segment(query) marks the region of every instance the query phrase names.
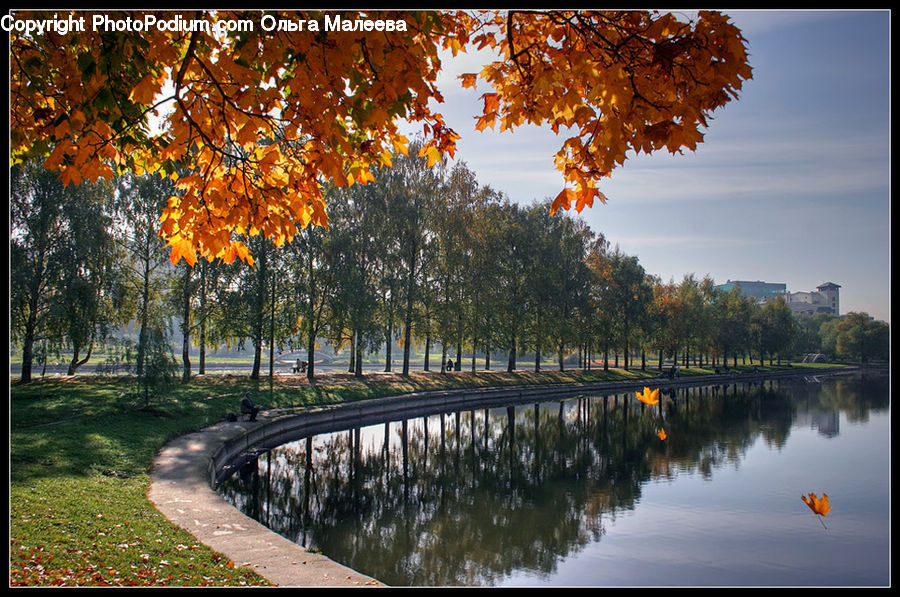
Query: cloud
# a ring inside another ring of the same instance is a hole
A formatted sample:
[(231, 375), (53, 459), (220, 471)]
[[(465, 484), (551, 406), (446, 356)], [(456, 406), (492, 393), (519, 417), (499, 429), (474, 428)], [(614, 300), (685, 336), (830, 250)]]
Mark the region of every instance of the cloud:
[(775, 241), (768, 240), (761, 238), (740, 238), (732, 236), (720, 237), (689, 235), (655, 235), (651, 236), (615, 236), (614, 242), (624, 246), (637, 246), (647, 249), (660, 247), (686, 249), (684, 248), (703, 249), (722, 249), (769, 245), (775, 245)]
[(743, 35), (752, 42), (753, 36), (793, 27), (802, 24), (812, 23), (830, 19), (841, 18), (843, 10), (724, 10), (734, 24), (741, 29)]

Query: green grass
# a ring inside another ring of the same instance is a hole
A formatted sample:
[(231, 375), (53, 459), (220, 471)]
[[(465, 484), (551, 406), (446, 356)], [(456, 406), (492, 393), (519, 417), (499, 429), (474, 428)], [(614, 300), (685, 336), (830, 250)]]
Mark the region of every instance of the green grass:
[(60, 475), (12, 485), (10, 491), (10, 586), (221, 586), (262, 585), (268, 584), (250, 569), (240, 567), (202, 545), (190, 534), (172, 524), (149, 503), (145, 495), (150, 477), (141, 474), (128, 479), (112, 478), (99, 475), (75, 476)]
[[(86, 375), (72, 378), (56, 377), (24, 384), (10, 383), (10, 584), (34, 586), (161, 585), (176, 586), (189, 585), (232, 586), (269, 584), (252, 570), (235, 566), (159, 514), (146, 498), (154, 456), (170, 439), (222, 420), (229, 411), (237, 411), (241, 395), (250, 390), (256, 401), (268, 407), (307, 407), (428, 390), (506, 385), (575, 384), (655, 377), (656, 369), (622, 371), (622, 369), (583, 371), (462, 372), (445, 375), (418, 372), (406, 377), (396, 374), (371, 373), (361, 380), (346, 374), (326, 374), (310, 385), (303, 376), (285, 376), (253, 382), (246, 377), (220, 375), (197, 377), (146, 405), (129, 378)], [(681, 375), (713, 373), (711, 369), (685, 368)]]

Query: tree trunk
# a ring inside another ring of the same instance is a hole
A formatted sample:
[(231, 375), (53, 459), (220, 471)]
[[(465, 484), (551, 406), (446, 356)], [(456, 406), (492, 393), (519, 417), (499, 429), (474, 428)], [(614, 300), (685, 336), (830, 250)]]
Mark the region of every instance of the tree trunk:
[(392, 368), (392, 350), (393, 328), (393, 322), (389, 320), (386, 332), (386, 345), (385, 372), (391, 372)]
[(33, 349), (36, 321), (36, 315), (33, 309), (31, 309), (25, 327), (25, 333), (23, 341), (23, 346), (22, 369), (20, 379), (20, 383), (29, 383), (31, 379), (33, 356)]
[(356, 330), (351, 331), (350, 346), (350, 351), (348, 373), (354, 373), (355, 371), (356, 344), (357, 340), (357, 335)]
[(206, 292), (206, 265), (205, 260), (201, 260), (200, 297), (200, 309), (201, 313), (200, 328), (198, 374), (205, 375), (206, 345), (206, 327), (207, 315)]
[(315, 326), (312, 325), (312, 320), (310, 323), (307, 339), (307, 361), (306, 376), (309, 381), (313, 381), (315, 374), (315, 349), (316, 331)]
[(264, 253), (260, 260), (260, 279), (257, 285), (257, 292), (255, 310), (251, 332), (254, 346), (254, 359), (250, 378), (256, 380), (260, 378), (261, 368), (261, 360), (263, 336), (263, 322), (265, 303), (265, 286), (266, 267)]
[[(28, 299), (29, 311), (25, 326), (25, 332), (23, 340), (23, 346), (22, 369), (19, 381), (24, 384), (31, 382), (34, 353), (34, 344), (37, 333), (38, 319), (37, 313), (40, 305), (41, 286), (46, 274), (45, 261), (47, 248), (43, 241), (47, 240), (46, 235), (41, 241), (37, 259), (39, 271), (35, 273), (31, 280)], [(46, 351), (44, 351), (44, 369), (46, 366)], [(42, 227), (46, 231), (46, 226)]]
[(67, 375), (74, 376), (77, 368), (85, 364), (91, 357), (94, 341), (94, 334), (92, 333), (90, 342), (89, 342), (87, 354), (84, 359), (79, 360), (78, 356), (80, 352), (80, 347), (73, 347), (73, 357), (70, 362), (68, 369)]
[(360, 379), (363, 375), (362, 370), (362, 344), (359, 340), (359, 335), (357, 332), (356, 351), (356, 367), (355, 376)]
[(139, 377), (143, 375), (147, 341), (149, 309), (149, 282), (150, 258), (149, 254), (145, 256), (144, 265), (144, 271), (142, 288), (141, 309), (139, 340), (137, 359), (137, 366), (136, 370)]
[(516, 368), (516, 360), (517, 356), (516, 349), (516, 339), (514, 338), (511, 345), (508, 358), (508, 372), (513, 372)]
[(413, 313), (415, 282), (415, 274), (417, 258), (417, 251), (414, 243), (410, 260), (410, 264), (407, 284), (406, 309), (404, 325), (404, 336), (403, 357), (402, 376), (409, 376), (412, 320)]
[(424, 358), (424, 364), (423, 371), (430, 371), (430, 349), (431, 341), (430, 328), (426, 333), (425, 343)]
[(275, 305), (276, 283), (276, 276), (273, 275), (270, 305), (270, 326), (269, 349), (269, 377), (271, 381), (274, 376), (274, 346), (275, 324)]
[(191, 315), (190, 302), (191, 295), (190, 291), (191, 267), (186, 265), (183, 282), (182, 309), (182, 332), (183, 336), (182, 343), (182, 357), (183, 365), (182, 382), (186, 383), (190, 380), (191, 372), (190, 353), (189, 355), (190, 343), (190, 319)]

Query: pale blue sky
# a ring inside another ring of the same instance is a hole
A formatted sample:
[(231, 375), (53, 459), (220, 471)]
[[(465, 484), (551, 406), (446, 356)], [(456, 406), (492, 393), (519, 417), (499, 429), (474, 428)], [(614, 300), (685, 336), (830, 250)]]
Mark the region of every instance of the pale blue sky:
[[(729, 279), (785, 282), (789, 291), (810, 291), (826, 281), (841, 285), (841, 312), (861, 311), (890, 322), (890, 13), (886, 11), (727, 11), (729, 15), (748, 41), (754, 78), (745, 83), (740, 99), (715, 112), (704, 141), (694, 153), (633, 156), (600, 187), (610, 201), (584, 210), (581, 217), (624, 251), (637, 256), (647, 272), (678, 281), (687, 273), (712, 277), (719, 284)], [(562, 189), (562, 176), (553, 166), (553, 155), (564, 139), (534, 127), (501, 134), (474, 130), (474, 118), (481, 109), (480, 91), (458, 89), (451, 79), (456, 74), (478, 70), (478, 55), (445, 61), (441, 88), (446, 102), (439, 107), (449, 125), (461, 135), (457, 156), (476, 172), (480, 182), (505, 192), (511, 199), (523, 203), (554, 196)]]

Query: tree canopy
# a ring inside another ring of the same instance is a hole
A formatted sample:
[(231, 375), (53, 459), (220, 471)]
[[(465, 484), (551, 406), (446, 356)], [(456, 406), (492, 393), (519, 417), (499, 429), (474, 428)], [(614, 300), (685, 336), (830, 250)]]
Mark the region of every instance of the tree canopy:
[[(408, 140), (401, 132), (401, 121), (421, 124), (424, 141), (419, 153), (430, 165), (454, 155), (457, 136), (435, 108), (443, 99), (436, 83), (444, 54), (488, 47), (497, 56), (479, 72), (461, 75), (463, 86), (475, 87), (479, 78), (490, 86), (476, 128), (512, 129), (526, 123), (549, 126), (567, 136), (554, 158), (565, 184), (550, 209), (590, 207), (595, 199), (606, 200), (596, 184), (625, 161), (627, 152), (694, 150), (713, 111), (733, 99), (751, 74), (744, 38), (722, 13), (701, 10), (695, 19), (683, 21), (671, 13), (628, 11), (439, 11), (319, 12), (201, 11), (19, 12), (10, 26), (10, 127), (12, 164), (36, 157), (68, 183), (111, 177), (117, 170), (161, 172), (176, 181), (176, 191), (161, 212), (161, 233), (170, 247), (173, 264), (183, 258), (192, 265), (198, 257), (253, 260), (242, 238), (259, 233), (281, 246), (306, 225), (328, 225), (323, 185), (344, 186), (372, 181), (372, 170), (407, 152)], [(15, 24), (27, 19), (45, 24), (35, 32)]]

